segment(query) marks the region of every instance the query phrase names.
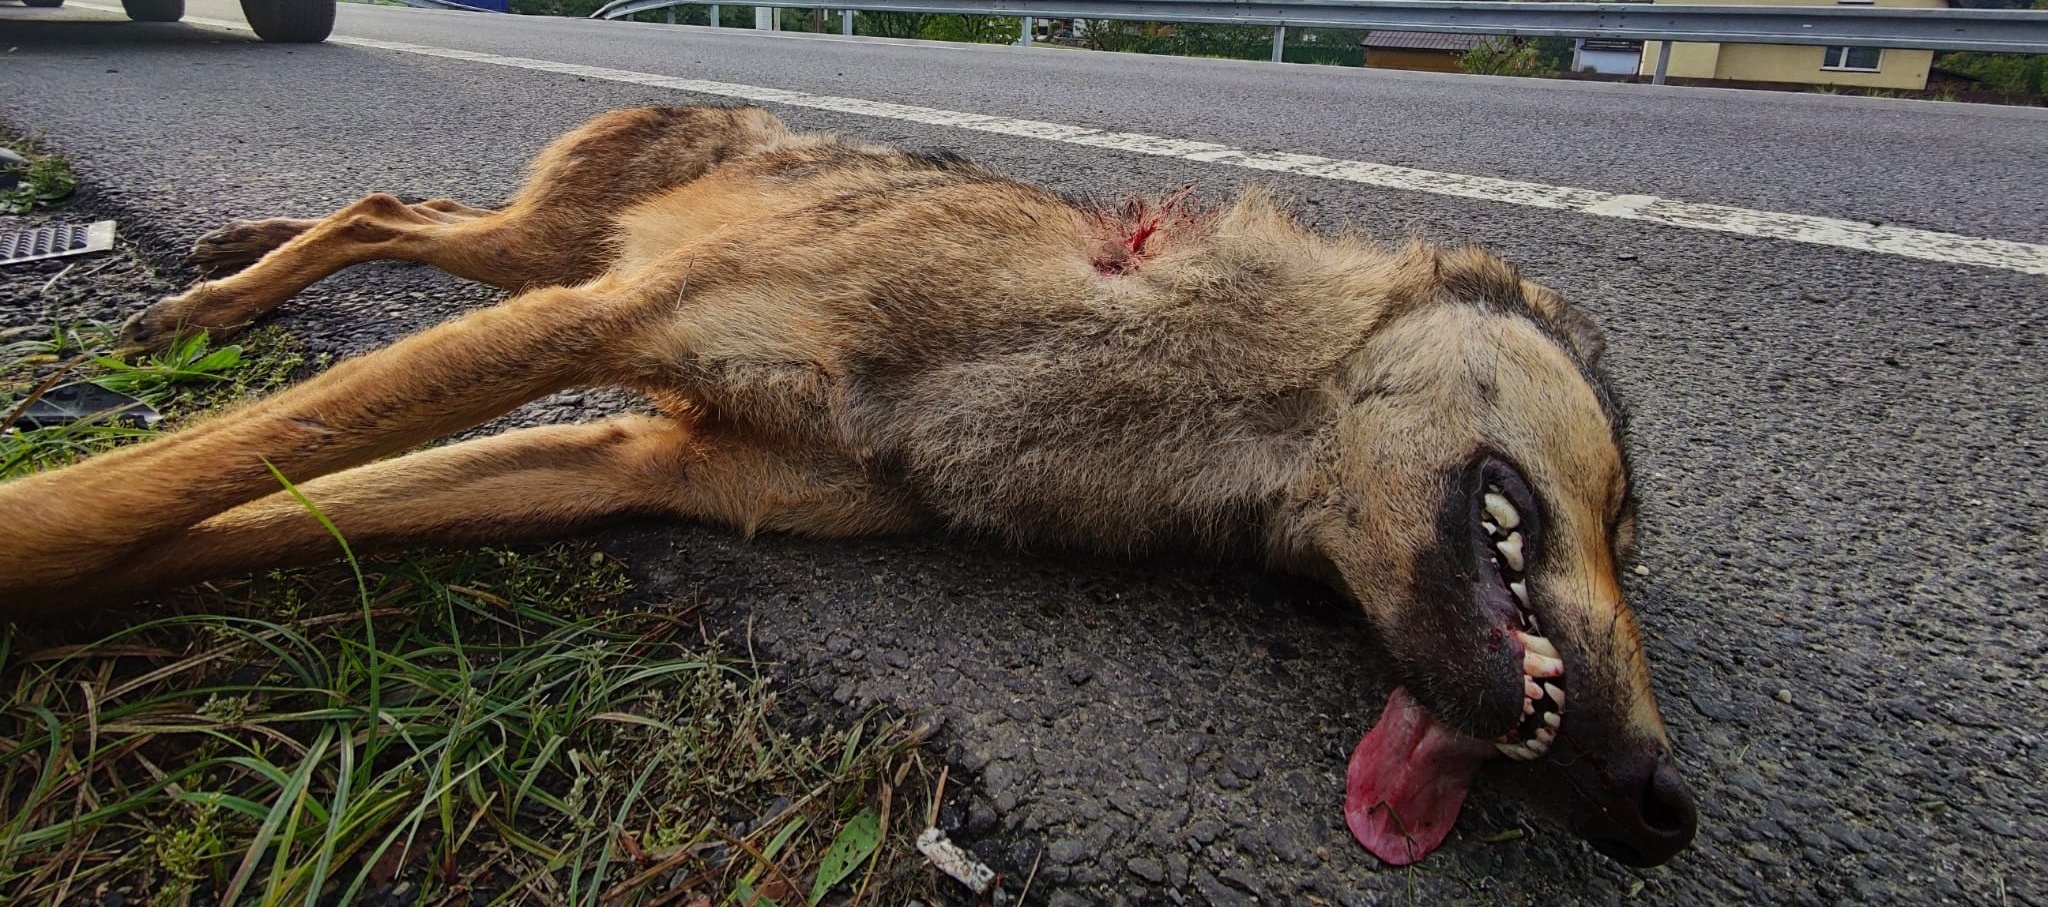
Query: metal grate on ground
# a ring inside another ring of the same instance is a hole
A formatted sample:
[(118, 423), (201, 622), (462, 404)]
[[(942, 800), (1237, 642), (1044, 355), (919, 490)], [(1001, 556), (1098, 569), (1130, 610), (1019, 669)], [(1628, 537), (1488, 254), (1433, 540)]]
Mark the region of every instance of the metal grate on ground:
[(108, 220), (81, 225), (54, 225), (22, 230), (0, 231), (0, 265), (5, 265), (50, 258), (104, 251), (112, 247), (116, 222)]

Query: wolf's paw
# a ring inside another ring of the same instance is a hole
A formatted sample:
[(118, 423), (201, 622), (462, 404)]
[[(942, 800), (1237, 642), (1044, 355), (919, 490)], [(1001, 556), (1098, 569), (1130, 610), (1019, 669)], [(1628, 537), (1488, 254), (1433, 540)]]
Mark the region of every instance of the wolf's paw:
[(207, 277), (223, 276), (247, 267), (308, 229), (313, 222), (286, 218), (268, 218), (236, 221), (198, 238), (187, 260), (197, 270)]
[(229, 316), (227, 306), (209, 305), (203, 288), (195, 288), (187, 293), (160, 300), (127, 320), (122, 329), (118, 344), (124, 349), (146, 351), (162, 349), (191, 336), (203, 334), (217, 340), (233, 335), (245, 327), (249, 319), (237, 315)]

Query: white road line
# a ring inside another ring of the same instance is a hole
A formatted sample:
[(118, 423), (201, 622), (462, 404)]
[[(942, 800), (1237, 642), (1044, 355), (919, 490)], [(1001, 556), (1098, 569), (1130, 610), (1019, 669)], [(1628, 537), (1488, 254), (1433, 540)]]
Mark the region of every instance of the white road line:
[[(338, 35), (332, 43), (545, 72), (757, 102), (809, 108), (1258, 170), (1311, 176), (1385, 188), (1566, 211), (1595, 216), (1821, 245), (1937, 262), (1982, 266), (2048, 276), (2048, 246), (1831, 218), (1684, 201), (1281, 152), (1257, 152), (1219, 144), (810, 93)], [(248, 26), (234, 21), (187, 17), (186, 22), (242, 31)], [(73, 6), (113, 12), (121, 8), (80, 1)]]

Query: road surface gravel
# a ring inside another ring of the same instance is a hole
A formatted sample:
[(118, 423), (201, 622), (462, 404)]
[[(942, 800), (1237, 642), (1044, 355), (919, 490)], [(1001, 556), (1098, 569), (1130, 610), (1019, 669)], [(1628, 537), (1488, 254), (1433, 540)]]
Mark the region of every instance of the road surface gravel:
[[(1256, 181), (1275, 187), (1318, 226), (1488, 244), (1591, 311), (1606, 328), (1643, 496), (1640, 574), (1627, 577), (1679, 758), (1703, 806), (1698, 843), (1665, 868), (1632, 871), (1602, 858), (1527, 806), (1510, 772), (1485, 775), (1443, 851), (1410, 870), (1382, 868), (1348, 838), (1340, 814), (1345, 759), (1387, 692), (1362, 620), (1317, 587), (1237, 566), (1161, 558), (1128, 565), (1065, 551), (1015, 551), (974, 539), (915, 538), (827, 543), (673, 526), (626, 526), (605, 537), (657, 591), (703, 605), (714, 626), (779, 661), (778, 680), (849, 710), (878, 706), (945, 719), (935, 743), (964, 785), (943, 822), (1013, 880), (1040, 864), (1034, 903), (1383, 904), (1854, 903), (2048, 905), (2048, 638), (2042, 565), (2048, 549), (2048, 360), (2041, 349), (2048, 278), (1410, 193), (803, 109), (777, 109), (792, 125), (959, 152), (1008, 172), (1098, 200), (1195, 183), (1210, 198)], [(942, 47), (343, 6), (338, 33), (1472, 173), (1901, 224), (2028, 242), (2048, 241), (2048, 118), (1917, 102), (1421, 76), (1039, 50)], [(0, 7), (0, 124), (41, 134), (79, 163), (89, 211), (120, 218), (124, 235), (163, 278), (107, 286), (125, 304), (190, 277), (177, 256), (198, 235), (236, 216), (321, 213), (374, 190), (492, 202), (516, 187), (520, 166), (542, 143), (600, 109), (704, 100), (680, 92), (336, 45), (284, 48), (204, 26), (127, 24), (101, 12)], [(317, 349), (351, 355), (496, 298), (422, 268), (376, 264), (320, 283), (277, 319)], [(585, 419), (614, 404), (594, 393), (561, 395), (518, 413), (526, 421)], [(194, 15), (238, 19), (231, 3), (191, 0)]]

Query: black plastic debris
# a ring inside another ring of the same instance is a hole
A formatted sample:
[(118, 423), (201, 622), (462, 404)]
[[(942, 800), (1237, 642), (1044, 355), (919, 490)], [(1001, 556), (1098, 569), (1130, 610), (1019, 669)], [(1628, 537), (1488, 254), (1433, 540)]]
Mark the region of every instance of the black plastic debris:
[(24, 430), (58, 427), (92, 420), (136, 428), (151, 428), (161, 419), (160, 414), (147, 404), (131, 396), (86, 383), (60, 385), (51, 389), (29, 405), (15, 422), (14, 427)]
[(20, 171), (24, 171), (31, 163), (28, 159), (8, 148), (0, 147), (0, 190), (10, 189), (20, 184)]

